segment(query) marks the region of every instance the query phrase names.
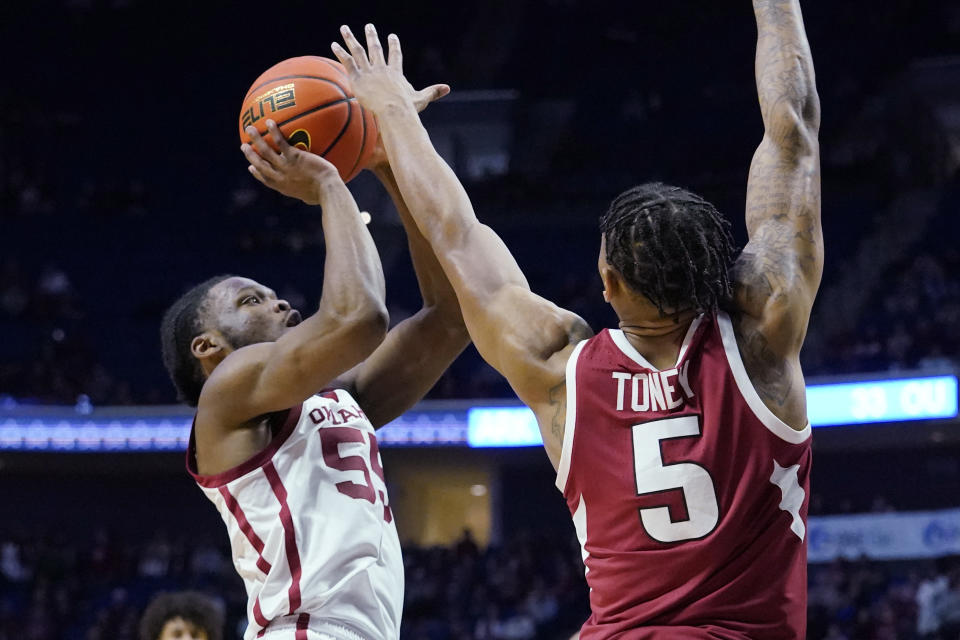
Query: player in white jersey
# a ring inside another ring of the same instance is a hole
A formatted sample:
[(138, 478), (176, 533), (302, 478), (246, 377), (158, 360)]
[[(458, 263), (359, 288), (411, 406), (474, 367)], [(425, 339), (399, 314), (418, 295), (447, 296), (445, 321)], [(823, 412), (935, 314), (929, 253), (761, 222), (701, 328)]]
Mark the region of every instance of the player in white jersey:
[[(244, 638), (367, 640), (394, 640), (398, 637), (403, 594), (403, 566), (374, 429), (394, 419), (422, 398), (469, 341), (454, 294), (436, 259), (411, 220), (382, 148), (369, 167), (392, 195), (405, 227), (424, 302), (424, 309), (386, 333), (383, 274), (377, 253), (352, 197), (331, 163), (286, 144), (273, 121), (267, 126), (280, 152), (275, 151), (251, 128), (252, 145), (242, 146), (255, 178), (282, 193), (321, 206), (326, 249), (323, 291), (318, 311), (301, 322), (300, 315), (270, 289), (250, 279), (232, 276), (215, 277), (189, 291), (166, 312), (162, 329), (164, 361), (183, 400), (197, 408), (187, 459), (188, 469), (220, 513), (228, 529), (235, 567), (244, 581), (248, 597), (248, 628)], [(449, 90), (438, 85), (419, 92), (421, 108)]]
[(268, 446), (246, 462), (223, 473), (205, 476), (196, 472), (196, 460), (188, 457), (188, 465), (198, 484), (220, 512), (230, 536), (235, 566), (243, 579), (250, 600), (251, 632), (261, 629), (283, 629), (324, 631), (335, 637), (360, 638), (396, 638), (398, 634), (404, 585), (400, 547), (390, 507), (373, 427), (349, 392), (339, 389), (312, 396), (290, 410)]

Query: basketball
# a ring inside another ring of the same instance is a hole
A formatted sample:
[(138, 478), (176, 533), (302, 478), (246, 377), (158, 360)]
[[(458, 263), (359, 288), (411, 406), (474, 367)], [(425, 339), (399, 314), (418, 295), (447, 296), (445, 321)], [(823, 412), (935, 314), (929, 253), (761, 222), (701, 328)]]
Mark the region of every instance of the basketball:
[(266, 119), (273, 119), (291, 145), (321, 156), (336, 166), (343, 180), (347, 182), (357, 175), (369, 159), (377, 142), (378, 130), (374, 117), (360, 105), (353, 94), (343, 67), (338, 61), (316, 56), (302, 56), (285, 60), (271, 67), (256, 79), (244, 97), (239, 119), (240, 141), (250, 143), (245, 127), (254, 126), (272, 147), (274, 143), (267, 132)]

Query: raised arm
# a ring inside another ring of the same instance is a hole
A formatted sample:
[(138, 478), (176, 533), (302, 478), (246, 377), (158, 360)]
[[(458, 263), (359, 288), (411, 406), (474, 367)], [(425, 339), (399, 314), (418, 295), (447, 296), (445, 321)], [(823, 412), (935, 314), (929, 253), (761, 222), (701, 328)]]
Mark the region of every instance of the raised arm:
[(268, 127), (280, 152), (272, 151), (254, 130), (250, 132), (254, 144), (244, 146), (244, 153), (251, 164), (250, 171), (258, 180), (283, 193), (321, 206), (326, 251), (322, 297), (317, 312), (273, 342), (265, 342), (243, 347), (227, 356), (214, 370), (203, 389), (198, 412), (198, 422), (202, 418), (218, 425), (239, 426), (259, 416), (291, 407), (318, 391), (336, 377), (367, 357), (383, 341), (387, 321), (384, 300), (384, 280), (378, 253), (352, 196), (333, 165), (314, 155), (288, 146), (273, 121), (268, 121)]
[(735, 301), (740, 315), (737, 326), (739, 346), (752, 381), (769, 408), (792, 427), (802, 428), (806, 421), (802, 374), (799, 365), (799, 355), (823, 269), (823, 241), (820, 217), (821, 195), (818, 132), (821, 117), (812, 59), (804, 28), (798, 0), (753, 0), (757, 24), (756, 81), (765, 131), (750, 168), (746, 204), (746, 219), (749, 241), (735, 267)]
[(403, 76), (399, 41), (394, 35), (389, 38), (390, 60), (388, 65), (375, 30), (368, 24), (367, 35), (370, 58), (347, 28), (341, 30), (350, 52), (334, 44), (334, 52), (347, 69), (357, 98), (377, 115), (383, 140), (401, 192), (417, 225), (430, 244), (455, 291), (471, 338), (482, 356), (509, 381), (516, 393), (536, 413), (548, 455), (555, 466), (559, 461), (565, 418), (565, 364), (575, 344), (592, 334), (583, 319), (532, 293), (513, 256), (495, 233), (477, 220), (469, 199), (458, 179), (433, 147), (414, 107), (417, 94)]
[(338, 381), (351, 391), (375, 427), (385, 424), (402, 414), (426, 395), (442, 374), (470, 342), (455, 294), (435, 255), (411, 217), (385, 153), (371, 167), (393, 200), (407, 235), (409, 249), (424, 305), (417, 313), (401, 322), (389, 331), (385, 340), (368, 359)]

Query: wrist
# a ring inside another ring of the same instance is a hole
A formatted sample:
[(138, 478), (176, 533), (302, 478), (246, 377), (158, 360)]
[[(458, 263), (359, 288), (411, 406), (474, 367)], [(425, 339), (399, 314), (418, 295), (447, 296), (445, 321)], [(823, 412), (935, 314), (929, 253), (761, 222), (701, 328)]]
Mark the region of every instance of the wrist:
[(380, 108), (376, 110), (378, 121), (414, 118), (419, 119), (419, 115), (415, 105), (412, 100), (398, 98), (383, 104)]
[(331, 200), (336, 198), (340, 195), (345, 192), (349, 194), (349, 191), (337, 172), (334, 171), (329, 174), (325, 173), (316, 177), (314, 181), (314, 204), (318, 204), (322, 206), (327, 206)]

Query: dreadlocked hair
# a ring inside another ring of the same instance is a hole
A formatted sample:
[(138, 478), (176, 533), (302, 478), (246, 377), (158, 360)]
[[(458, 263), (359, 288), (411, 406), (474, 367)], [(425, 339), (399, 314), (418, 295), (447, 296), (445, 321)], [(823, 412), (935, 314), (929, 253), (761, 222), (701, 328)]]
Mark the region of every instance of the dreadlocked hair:
[(738, 252), (733, 242), (729, 222), (708, 201), (684, 189), (657, 182), (639, 185), (620, 194), (599, 221), (605, 240), (606, 260), (624, 279), (633, 290), (642, 294), (654, 303), (662, 313), (676, 313), (691, 308), (699, 312), (713, 311), (727, 306), (732, 296), (730, 269)]
[(221, 275), (209, 279), (195, 286), (185, 293), (167, 309), (163, 317), (161, 328), (161, 341), (163, 362), (181, 400), (190, 406), (197, 406), (205, 378), (199, 362), (192, 354), (191, 345), (193, 339), (203, 331), (202, 317), (208, 294), (211, 288), (231, 276)]

